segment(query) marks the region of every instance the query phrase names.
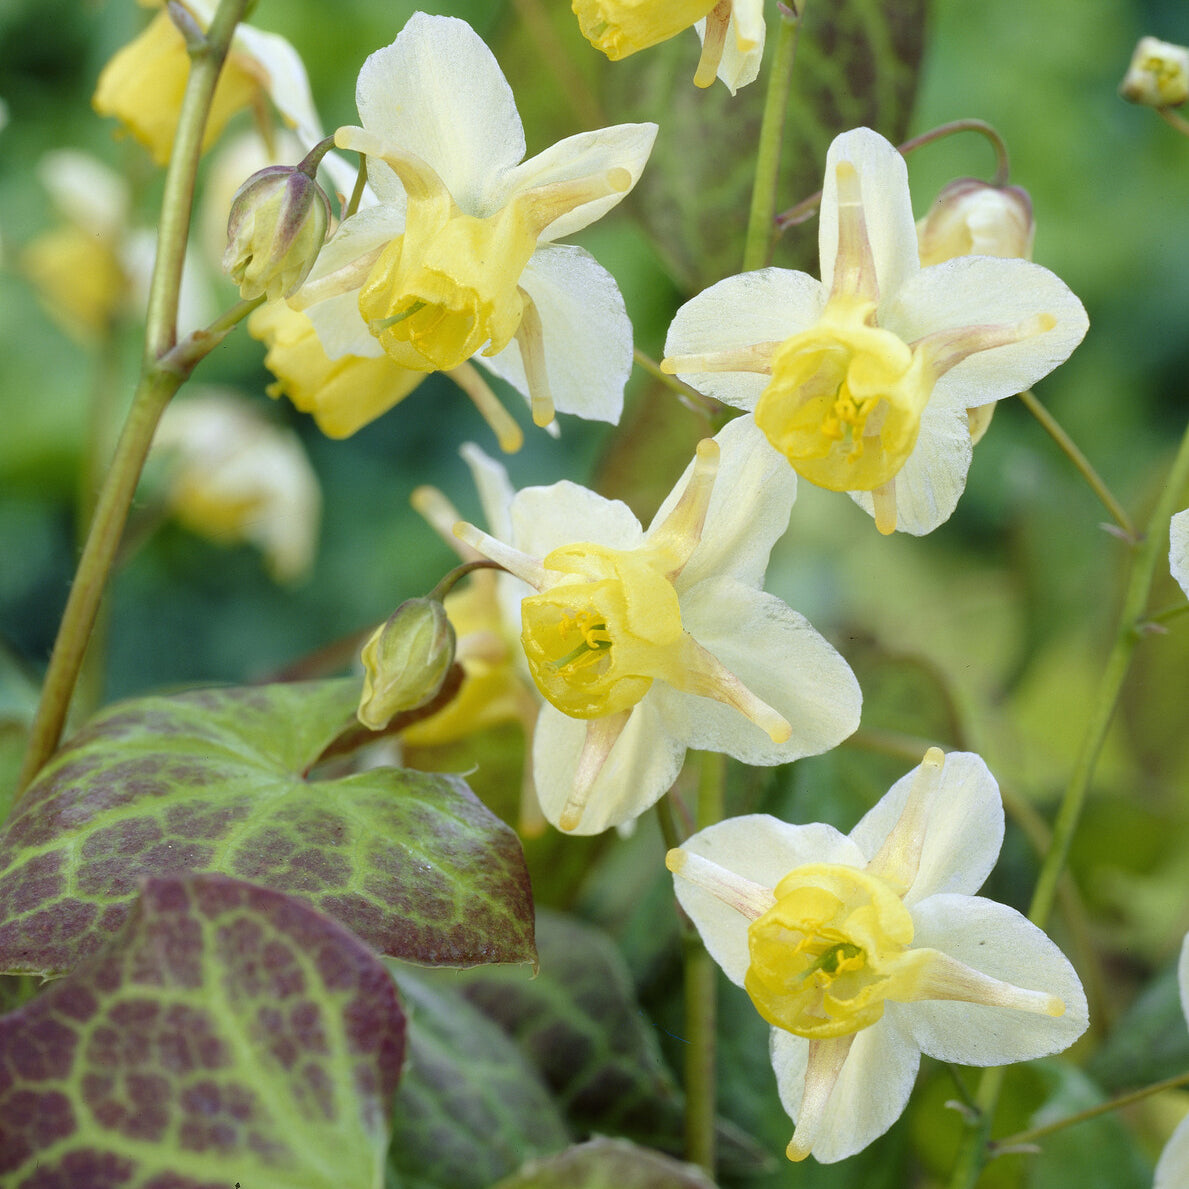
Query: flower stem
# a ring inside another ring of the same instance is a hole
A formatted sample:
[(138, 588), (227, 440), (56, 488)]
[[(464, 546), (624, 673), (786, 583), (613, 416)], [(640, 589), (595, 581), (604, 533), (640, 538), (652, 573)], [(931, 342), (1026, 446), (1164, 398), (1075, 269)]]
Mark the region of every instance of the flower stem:
[(993, 1154), (1028, 1144), (1068, 1127), (1090, 1119), (1128, 1106), (1145, 1098), (1189, 1083), (1189, 1072), (1186, 1072), (1034, 1128), (1016, 1133), (993, 1142), (991, 1146)]
[[(691, 929), (683, 937), (686, 1038), (688, 1042), (684, 1069), (686, 1100), (685, 1129), (685, 1153), (688, 1160), (701, 1166), (713, 1180), (715, 1171), (717, 972), (713, 961), (695, 930)], [(714, 752), (704, 752), (698, 756), (701, 764), (697, 812), (698, 829), (703, 829), (721, 820), (723, 811), (723, 792), (725, 777), (725, 755)]]
[(98, 499), (52, 653), (16, 789), (18, 798), (57, 747), (132, 499), (159, 418), (200, 355), (181, 366), (165, 358), (176, 347), (178, 302), (202, 139), (214, 89), (234, 31), (250, 0), (221, 0), (204, 40), (194, 49), (165, 184), (159, 221), (158, 250), (149, 295), (141, 378)]
[(746, 235), (742, 271), (747, 272), (768, 264), (774, 236), (777, 186), (780, 157), (793, 66), (805, 4), (802, 0), (799, 13), (795, 13), (781, 5), (774, 58), (769, 76), (760, 133), (748, 226)]
[(1168, 124), (1183, 135), (1189, 136), (1189, 121), (1177, 111), (1171, 108), (1156, 108), (1157, 114)]
[(1127, 539), (1135, 540), (1135, 529), (1127, 513), (1086, 457), (1052, 415), (1029, 390), (1021, 393), (1019, 398), (1072, 463), (1104, 505)]
[[(1051, 844), (1043, 862), (1028, 914), (1031, 921), (1043, 928), (1050, 913), (1103, 743), (1106, 737), (1135, 648), (1143, 635), (1144, 614), (1157, 561), (1167, 548), (1167, 527), (1177, 501), (1189, 478), (1189, 431), (1187, 427), (1160, 497), (1150, 517), (1143, 536), (1133, 541), (1130, 571), (1113, 644), (1104, 669), (1078, 753), (1054, 824)], [(1001, 1067), (986, 1070), (975, 1098), (981, 1115), (963, 1136), (951, 1181), (951, 1189), (972, 1189), (990, 1153), (988, 1146), (989, 1131), (1005, 1073)]]

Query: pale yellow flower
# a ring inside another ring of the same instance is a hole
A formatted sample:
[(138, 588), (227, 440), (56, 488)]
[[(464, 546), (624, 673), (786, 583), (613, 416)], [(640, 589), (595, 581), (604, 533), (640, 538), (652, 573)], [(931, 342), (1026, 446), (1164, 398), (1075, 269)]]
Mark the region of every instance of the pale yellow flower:
[(1189, 98), (1189, 48), (1145, 35), (1138, 42), (1120, 89), (1121, 96), (1135, 103), (1158, 108), (1181, 105)]

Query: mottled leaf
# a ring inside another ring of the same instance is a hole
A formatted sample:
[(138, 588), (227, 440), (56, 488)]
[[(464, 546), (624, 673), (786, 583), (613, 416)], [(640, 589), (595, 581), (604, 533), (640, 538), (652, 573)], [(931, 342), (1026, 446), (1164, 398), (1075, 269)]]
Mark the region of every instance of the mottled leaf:
[(292, 897), (217, 875), (148, 880), (117, 939), (27, 1005), (0, 1020), (0, 1183), (14, 1189), (227, 1189), (236, 1182), (254, 1189), (360, 1189), (381, 1184), (391, 1098), (400, 1075), (405, 1025), (394, 983), (372, 952), (341, 925)]
[(600, 1138), (571, 1148), (558, 1155), (534, 1162), (497, 1185), (493, 1189), (714, 1189), (714, 1182), (697, 1166), (680, 1162), (662, 1154), (619, 1139)]
[[(740, 270), (765, 90), (776, 33), (776, 13), (768, 6), (769, 50), (760, 79), (731, 96), (720, 82), (703, 92), (691, 84), (700, 47), (692, 31), (609, 67), (604, 72), (608, 107), (618, 119), (652, 119), (664, 112), (660, 136), (635, 194), (649, 229), (682, 284), (690, 293)], [(841, 131), (864, 124), (895, 140), (902, 140), (910, 114), (923, 45), (927, 0), (835, 0), (827, 4), (807, 3), (788, 104), (778, 191), (778, 206), (790, 206), (820, 189), (826, 150), (831, 139)], [(810, 235), (787, 235), (772, 262), (817, 273), (816, 223), (809, 223)]]
[(408, 1064), (397, 1099), (389, 1164), (393, 1180), (406, 1189), (482, 1189), (533, 1157), (558, 1151), (571, 1140), (565, 1124), (542, 1081), (502, 1031), (449, 987), (447, 977), (427, 983), (404, 967), (395, 971), (410, 1018)]
[(201, 691), (125, 702), (102, 714), (67, 744), (28, 791), (0, 836), (0, 969), (14, 973), (61, 973), (95, 950), (122, 925), (141, 878), (215, 870), (307, 899), (384, 953), (422, 963), (451, 965), (533, 961), (531, 894), (521, 848), (514, 834), (478, 802), (460, 778), (383, 767), (333, 780), (311, 778), (307, 772), (351, 717), (356, 683), (332, 682)]
[[(679, 1152), (683, 1144), (684, 1099), (660, 1052), (656, 1028), (643, 1015), (622, 958), (606, 935), (574, 918), (540, 911), (536, 929), (542, 973), (533, 980), (514, 970), (489, 969), (460, 972), (451, 979), (468, 999), (504, 1028), (544, 1079), (573, 1129), (581, 1135), (616, 1134), (669, 1152)], [(719, 1123), (722, 1167), (738, 1172), (753, 1172), (767, 1161), (747, 1136), (729, 1124)]]

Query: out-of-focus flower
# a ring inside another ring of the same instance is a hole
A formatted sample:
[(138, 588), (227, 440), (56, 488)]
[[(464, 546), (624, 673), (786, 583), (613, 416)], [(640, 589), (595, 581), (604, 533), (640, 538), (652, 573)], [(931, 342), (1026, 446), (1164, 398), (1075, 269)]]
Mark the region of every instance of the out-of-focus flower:
[(704, 46), (693, 82), (700, 87), (709, 87), (718, 76), (732, 93), (757, 78), (762, 59), (765, 34), (762, 0), (571, 0), (584, 37), (613, 62), (667, 40), (694, 26)]
[(357, 99), (363, 127), (338, 129), (337, 145), (367, 154), (369, 182), (378, 202), (345, 220), (324, 248), (310, 277), (290, 303), (308, 313), (329, 357), (388, 355), (402, 367), (421, 372), (454, 369), (481, 351), (485, 364), (529, 398), (537, 424), (550, 424), (556, 410), (616, 422), (632, 360), (631, 328), (615, 281), (584, 250), (552, 242), (603, 216), (635, 184), (652, 147), (655, 124), (623, 125), (574, 136), (525, 162), (523, 129), (507, 82), (481, 39), (461, 20), (417, 13), (392, 45), (369, 56), (358, 77)]
[[(1035, 229), (1030, 196), (1022, 187), (995, 186), (975, 179), (960, 179), (946, 185), (924, 218), (917, 223), (920, 262), (924, 268), (959, 256), (972, 255), (1031, 259)], [(995, 402), (966, 410), (972, 443), (976, 445), (989, 427), (995, 408)]]
[(1189, 508), (1174, 515), (1170, 523), (1170, 572), (1185, 593), (1189, 598)]
[(1080, 302), (1055, 275), (1027, 260), (966, 256), (921, 269), (904, 162), (892, 145), (866, 128), (836, 137), (828, 153), (820, 219), (821, 283), (802, 273), (772, 267), (725, 279), (680, 308), (666, 340), (664, 369), (724, 403), (752, 411), (758, 426), (798, 473), (821, 487), (848, 492), (875, 520), (880, 532), (927, 533), (950, 517), (963, 488), (972, 452), (966, 410), (1021, 392), (1065, 360), (1086, 332), (1087, 318)]
[(1080, 981), (1069, 962), (1043, 932), (1015, 910), (974, 895), (994, 866), (1003, 840), (1003, 813), (997, 785), (978, 755), (930, 750), (921, 765), (895, 784), (847, 837), (826, 824), (792, 825), (763, 814), (729, 819), (697, 833), (667, 856), (679, 900), (697, 927), (708, 950), (732, 981), (745, 988), (759, 1012), (773, 1026), (770, 1049), (782, 1104), (797, 1124), (786, 1155), (831, 1163), (856, 1153), (889, 1128), (907, 1104), (922, 1053), (959, 1065), (1001, 1065), (1055, 1053), (1071, 1045), (1087, 1027), (1087, 1007)]
[[(115, 319), (126, 314), (143, 312), (155, 255), (155, 232), (132, 226), (127, 182), (98, 159), (80, 151), (66, 149), (49, 152), (38, 162), (37, 175), (63, 222), (35, 238), (21, 253), (20, 264), (50, 314), (70, 335), (87, 344), (107, 333)], [(202, 266), (188, 253), (179, 306), (179, 326), (189, 329), (209, 321), (215, 314)]]
[(1127, 71), (1119, 89), (1122, 96), (1133, 103), (1159, 108), (1181, 105), (1189, 98), (1189, 48), (1146, 36), (1139, 40)]
[[(1189, 1183), (1189, 1116), (1175, 1130), (1166, 1145), (1157, 1164), (1153, 1189), (1181, 1189)], [(1182, 945), (1177, 971), (1181, 1006), (1186, 1019), (1189, 1024), (1189, 934)], [(1181, 583), (1189, 585), (1189, 575)]]
[(242, 184), (233, 199), (227, 227), (227, 243), (222, 266), (238, 286), (243, 300), (252, 300), (264, 294), (273, 301), (291, 295), (307, 277), (326, 238), (331, 212), (328, 198), (311, 175), (296, 167), (273, 165), (256, 172)]
[[(149, 6), (162, 8), (140, 35), (114, 55), (101, 72), (92, 102), (99, 115), (114, 116), (135, 139), (147, 148), (159, 166), (169, 162), (189, 69), (189, 59), (184, 36), (158, 0), (147, 0)], [(204, 151), (216, 140), (231, 117), (244, 107), (258, 107), (269, 98), (307, 150), (322, 139), (304, 66), (293, 46), (280, 36), (242, 24), (237, 27), (214, 97), (204, 136)], [(216, 7), (215, 0), (178, 0), (201, 30), (208, 28)]]
[(219, 543), (249, 542), (261, 550), (274, 579), (290, 582), (306, 574), (314, 559), (321, 511), (320, 486), (298, 437), (290, 431), (265, 419), (249, 401), (221, 390), (209, 389), (174, 400), (163, 415), (154, 442), (154, 452), (168, 456), (167, 500), (172, 513), (190, 529)]
[(361, 655), (365, 676), (357, 717), (364, 726), (373, 731), (382, 730), (396, 714), (418, 709), (427, 705), (437, 696), (455, 659), (455, 633), (442, 602), (432, 598), (416, 598), (405, 601), (372, 635), (364, 645)]
[(697, 456), (645, 532), (624, 504), (608, 500), (570, 482), (520, 491), (511, 503), (509, 544), (465, 524), (455, 529), (463, 540), (526, 582), (535, 591), (521, 602), (521, 639), (533, 679), (545, 700), (534, 738), (534, 775), (546, 819), (566, 831), (587, 834), (630, 823), (669, 790), (689, 748), (723, 751), (751, 765), (773, 765), (830, 749), (857, 727), (861, 697), (855, 678), (839, 654), (800, 616), (779, 599), (761, 590), (770, 548), (786, 527), (795, 493), (795, 476), (762, 441), (749, 419), (739, 419), (699, 445)]

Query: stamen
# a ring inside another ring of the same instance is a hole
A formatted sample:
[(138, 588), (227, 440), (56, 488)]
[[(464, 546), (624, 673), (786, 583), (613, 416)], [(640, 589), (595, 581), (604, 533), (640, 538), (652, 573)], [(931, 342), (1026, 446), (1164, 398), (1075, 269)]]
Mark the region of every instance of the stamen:
[(369, 329), (372, 334), (378, 336), (379, 332), (402, 322), (425, 308), (427, 302), (416, 300), (399, 313), (382, 319), (376, 319), (369, 322)]
[(539, 427), (549, 426), (555, 419), (555, 410), (549, 386), (545, 357), (543, 327), (539, 313), (531, 296), (521, 287), (519, 291), (523, 304), (523, 314), (515, 335), (520, 351), (529, 390), (533, 423)]
[(715, 80), (725, 47), (727, 31), (730, 19), (732, 6), (731, 0), (720, 0), (706, 17), (702, 49), (693, 82), (696, 86), (704, 89), (710, 87)]
[(859, 173), (850, 161), (840, 161), (836, 167), (838, 210), (838, 238), (830, 300), (841, 296), (857, 297), (878, 303), (878, 285), (873, 254), (866, 226)]
[(579, 825), (593, 787), (611, 751), (630, 718), (630, 711), (625, 711), (588, 721), (586, 737), (578, 762), (573, 788), (559, 817), (558, 825), (561, 830), (568, 832), (575, 830)]
[(540, 561), (498, 540), (468, 522), (460, 521), (454, 525), (454, 535), (489, 559), (496, 562), (511, 573), (539, 591), (547, 589), (554, 584), (556, 576), (544, 567)]
[(676, 578), (689, 560), (700, 541), (718, 470), (720, 451), (714, 439), (704, 439), (698, 443), (691, 476), (676, 504), (662, 523), (650, 531), (647, 538), (649, 547), (665, 556), (666, 574), (670, 581)]
[(840, 1037), (820, 1040), (810, 1040), (803, 1097), (797, 1116), (794, 1134), (786, 1149), (788, 1159), (797, 1163), (808, 1157), (826, 1114), (827, 1102), (841, 1073), (855, 1034)]
[(900, 816), (877, 853), (866, 866), (867, 873), (883, 879), (901, 896), (911, 887), (917, 875), (924, 841), (928, 807), (941, 781), (945, 756), (939, 748), (933, 747), (928, 749), (913, 779), (908, 797)]
[(783, 341), (766, 341), (750, 345), (702, 354), (667, 357), (660, 362), (660, 370), (666, 374), (682, 374), (724, 372), (748, 372), (768, 375), (772, 374), (772, 358)]
[(445, 373), (466, 393), (495, 435), (500, 449), (505, 453), (516, 453), (523, 445), (523, 432), (503, 406), (491, 388), (476, 368), (467, 361)]
[(751, 921), (758, 919), (775, 906), (776, 898), (771, 889), (754, 882), (688, 850), (677, 848), (668, 851), (665, 860), (667, 868), (674, 874), (704, 889)]
[(895, 487), (896, 481), (894, 477), (885, 483), (872, 490), (876, 528), (883, 535), (889, 535), (896, 530), (897, 522), (897, 513)]

